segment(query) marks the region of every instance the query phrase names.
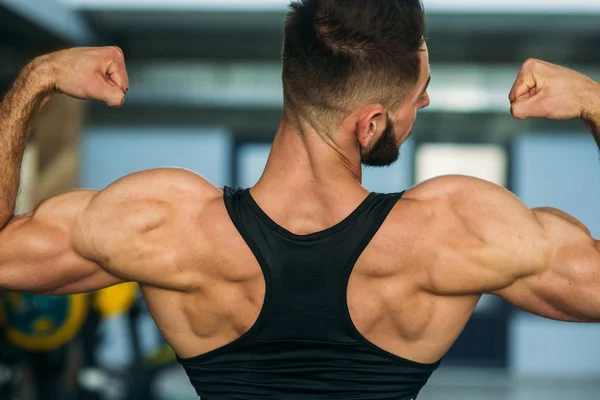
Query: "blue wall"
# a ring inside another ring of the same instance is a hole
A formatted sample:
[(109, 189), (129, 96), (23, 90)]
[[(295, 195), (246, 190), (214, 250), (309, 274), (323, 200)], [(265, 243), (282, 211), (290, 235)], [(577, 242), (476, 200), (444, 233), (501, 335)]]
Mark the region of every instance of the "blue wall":
[(230, 170), (231, 139), (225, 132), (217, 130), (199, 129), (143, 129), (103, 128), (90, 130), (83, 136), (82, 147), (82, 185), (88, 188), (101, 189), (123, 176), (133, 172), (151, 168), (176, 166), (193, 170), (199, 173), (215, 184), (220, 186), (229, 184)]

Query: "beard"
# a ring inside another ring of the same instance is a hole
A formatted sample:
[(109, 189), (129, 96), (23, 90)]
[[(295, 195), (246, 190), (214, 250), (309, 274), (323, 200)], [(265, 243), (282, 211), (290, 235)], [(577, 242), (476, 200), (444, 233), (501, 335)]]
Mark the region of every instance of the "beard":
[(361, 155), (361, 161), (363, 165), (375, 167), (386, 167), (392, 165), (398, 160), (401, 146), (396, 140), (392, 122), (388, 116), (387, 118), (386, 127), (381, 136), (375, 143), (371, 149), (367, 151), (363, 151)]

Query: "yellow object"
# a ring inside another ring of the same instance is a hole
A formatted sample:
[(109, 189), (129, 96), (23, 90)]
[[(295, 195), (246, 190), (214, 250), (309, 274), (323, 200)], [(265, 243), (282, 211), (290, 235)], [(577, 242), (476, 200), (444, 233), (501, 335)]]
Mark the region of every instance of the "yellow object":
[(94, 307), (105, 318), (125, 313), (131, 309), (134, 303), (138, 290), (138, 285), (135, 283), (126, 283), (107, 288), (99, 291), (94, 294)]
[(177, 361), (175, 352), (173, 350), (169, 345), (166, 344), (161, 346), (154, 352), (150, 356), (145, 359), (145, 364), (149, 367), (157, 367), (172, 364)]
[(49, 331), (54, 327), (54, 323), (53, 322), (50, 318), (45, 318), (44, 317), (37, 319), (34, 323), (34, 328), (37, 333), (44, 333)]
[(8, 299), (10, 307), (14, 309), (18, 309), (23, 307), (23, 299), (20, 294), (16, 293), (9, 293), (8, 295)]
[[(86, 319), (89, 308), (88, 297), (84, 294), (66, 296), (65, 298), (68, 303), (65, 312), (64, 319), (58, 319), (54, 320), (52, 314), (44, 315), (42, 312), (37, 318), (35, 314), (21, 318), (15, 315), (15, 310), (10, 309), (11, 305), (16, 306), (17, 309), (23, 307), (22, 301), (16, 301), (15, 294), (11, 293), (9, 298), (10, 300), (5, 304), (7, 316), (6, 325), (6, 337), (9, 342), (22, 349), (30, 351), (50, 351), (61, 347), (73, 339), (80, 331)], [(18, 321), (20, 326), (10, 323)], [(11, 314), (16, 316), (11, 318)]]

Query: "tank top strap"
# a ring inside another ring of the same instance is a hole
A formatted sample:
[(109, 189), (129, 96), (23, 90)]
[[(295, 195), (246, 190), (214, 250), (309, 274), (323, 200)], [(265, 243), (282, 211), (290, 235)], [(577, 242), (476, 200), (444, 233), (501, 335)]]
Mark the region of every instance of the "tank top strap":
[(354, 343), (359, 340), (348, 319), (346, 292), (348, 281), (357, 260), (375, 235), (402, 194), (370, 194), (356, 210), (338, 224), (326, 230), (308, 235), (296, 235), (279, 226), (264, 213), (253, 200), (248, 190), (226, 190), (225, 200), (233, 222), (260, 264), (266, 283), (266, 293), (262, 311), (250, 335), (254, 339), (266, 341), (291, 341), (303, 340), (332, 343)]
[(317, 252), (320, 247), (331, 245), (339, 258), (344, 258), (342, 253), (346, 253), (350, 256), (355, 253), (361, 254), (385, 221), (393, 208), (402, 197), (405, 192), (386, 194), (370, 193), (367, 197), (352, 213), (339, 223), (327, 229), (307, 235), (300, 235), (292, 233), (275, 222), (264, 212), (252, 197), (249, 189), (233, 189), (226, 186), (224, 197), (225, 204), (232, 221), (252, 251), (268, 253), (267, 248), (278, 248), (282, 241), (295, 249), (310, 247), (311, 251)]

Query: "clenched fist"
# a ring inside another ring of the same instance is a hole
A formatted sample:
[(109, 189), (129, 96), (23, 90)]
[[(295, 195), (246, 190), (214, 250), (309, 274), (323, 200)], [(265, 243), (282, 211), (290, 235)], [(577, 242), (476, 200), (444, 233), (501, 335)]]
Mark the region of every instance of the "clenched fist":
[(530, 59), (524, 63), (516, 81), (509, 96), (511, 103), (511, 113), (516, 119), (539, 118), (545, 118), (557, 120), (566, 120), (576, 118), (585, 118), (587, 113), (597, 112), (600, 89), (600, 85), (588, 77), (577, 72), (563, 67), (538, 60)]
[(90, 99), (102, 101), (112, 107), (120, 107), (124, 101), (125, 94), (129, 88), (129, 83), (123, 53), (118, 47), (103, 47), (101, 48), (75, 48), (61, 51), (41, 57), (38, 62), (47, 67), (51, 76), (51, 89), (78, 99)]

